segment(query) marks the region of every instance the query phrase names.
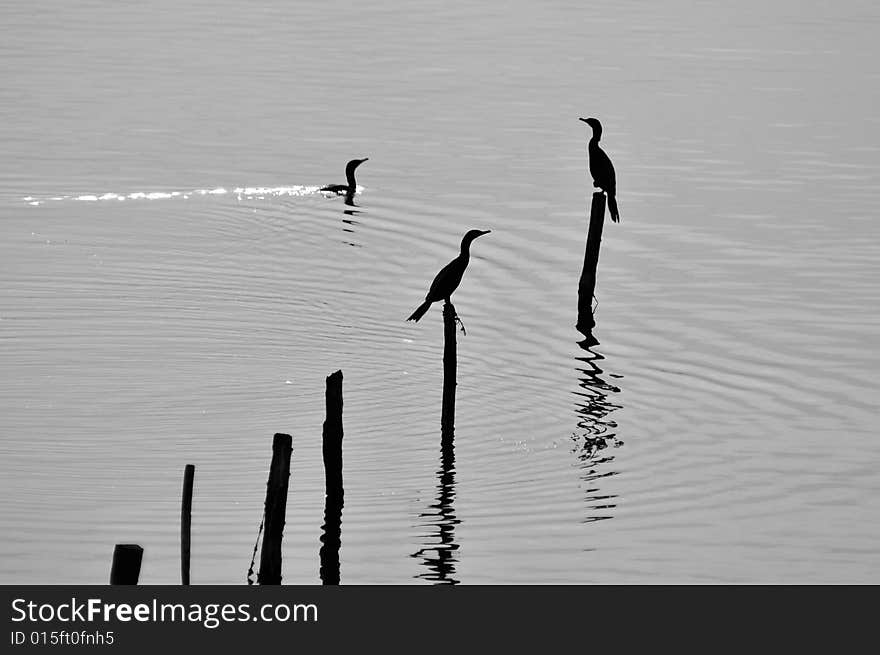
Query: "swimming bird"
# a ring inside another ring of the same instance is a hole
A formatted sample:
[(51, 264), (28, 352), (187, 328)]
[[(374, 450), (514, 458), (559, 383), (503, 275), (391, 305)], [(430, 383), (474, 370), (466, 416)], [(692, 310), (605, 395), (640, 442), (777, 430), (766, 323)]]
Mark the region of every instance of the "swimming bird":
[(356, 190), (356, 184), (354, 172), (357, 167), (370, 158), (363, 159), (354, 159), (349, 161), (346, 166), (346, 178), (347, 182), (345, 185), (341, 184), (335, 184), (324, 186), (319, 190), (340, 194), (353, 195)]
[(449, 301), (450, 297), (459, 285), (469, 261), (470, 244), (477, 238), (492, 231), (489, 230), (478, 230), (474, 229), (467, 232), (462, 239), (460, 254), (442, 269), (435, 277), (423, 303), (417, 308), (407, 320), (418, 321), (428, 310), (433, 303), (442, 300)]
[(614, 168), (610, 159), (599, 145), (602, 133), (602, 126), (597, 118), (579, 118), (579, 120), (589, 124), (593, 131), (593, 135), (588, 144), (589, 164), (589, 169), (594, 181), (594, 186), (604, 191), (607, 195), (609, 211), (614, 222), (619, 222), (619, 214), (616, 199), (616, 177)]

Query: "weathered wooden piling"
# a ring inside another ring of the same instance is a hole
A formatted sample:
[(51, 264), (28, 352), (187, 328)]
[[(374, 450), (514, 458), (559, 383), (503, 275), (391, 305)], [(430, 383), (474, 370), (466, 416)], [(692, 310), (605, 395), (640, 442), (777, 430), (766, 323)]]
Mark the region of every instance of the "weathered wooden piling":
[(290, 470), (290, 460), (292, 452), (292, 438), (289, 434), (275, 433), (273, 440), (273, 452), (266, 492), (263, 538), (258, 583), (262, 585), (280, 585), (282, 577), (282, 540), (285, 520)]
[(182, 493), (181, 512), (181, 585), (190, 585), (191, 536), (191, 517), (194, 476), (195, 466), (188, 463), (185, 467)]
[(343, 375), (341, 369), (326, 378), (325, 404), (326, 408), (326, 414), (323, 426), (323, 459), (325, 471), (326, 494), (341, 497), (343, 492), (342, 463), (343, 415), (343, 395), (342, 391)]
[(143, 548), (135, 544), (116, 544), (114, 550), (110, 576), (110, 585), (137, 585), (143, 556)]
[(326, 415), (323, 427), (323, 459), (325, 471), (325, 507), (323, 531), (321, 538), (322, 545), (320, 549), (320, 577), (324, 585), (338, 585), (340, 580), (339, 550), (341, 545), (341, 517), (344, 501), (342, 449), (343, 431), (343, 398), (342, 389), (343, 375), (341, 371), (337, 371), (326, 378)]
[(596, 281), (596, 273), (603, 227), (606, 202), (604, 192), (598, 191), (593, 194), (592, 199), (588, 232), (583, 266), (578, 289), (578, 319), (576, 328), (588, 338), (592, 336), (592, 329), (596, 326), (592, 310), (592, 300), (594, 296)]
[(441, 429), (445, 433), (454, 431), (457, 364), (456, 321), (456, 309), (450, 301), (446, 300), (444, 304), (443, 313), (444, 326), (443, 379), (443, 388), (441, 418)]

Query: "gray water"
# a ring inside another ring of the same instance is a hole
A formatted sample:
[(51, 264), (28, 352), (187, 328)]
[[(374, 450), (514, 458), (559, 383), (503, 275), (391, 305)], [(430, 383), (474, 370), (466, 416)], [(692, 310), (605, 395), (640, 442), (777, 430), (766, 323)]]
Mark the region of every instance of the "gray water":
[[(324, 377), (339, 367), (345, 374), (345, 500), (340, 557), (342, 583), (663, 582), (880, 582), (880, 442), (877, 438), (880, 132), (877, 4), (800, 2), (530, 3), (173, 2), (4, 2), (0, 22), (0, 583), (104, 583), (115, 542), (144, 545), (144, 583), (176, 583), (181, 475), (186, 462), (196, 464), (192, 575), (194, 583), (243, 583), (260, 520), (273, 432), (292, 433), (294, 448), (284, 548), (285, 582), (316, 583), (324, 504), (321, 447)], [(597, 116), (605, 127), (603, 145), (617, 166), (621, 223), (606, 222), (597, 289), (597, 346), (584, 351), (574, 326), (590, 189), (586, 165), (587, 129), (577, 117)], [(435, 306), (418, 325), (404, 321), (469, 228), (493, 230), (474, 244), (470, 267), (454, 300), (468, 332), (460, 336), (454, 470), (442, 470), (440, 444), (442, 312)], [(364, 157), (355, 209), (315, 191), (322, 184), (342, 181), (345, 161)]]

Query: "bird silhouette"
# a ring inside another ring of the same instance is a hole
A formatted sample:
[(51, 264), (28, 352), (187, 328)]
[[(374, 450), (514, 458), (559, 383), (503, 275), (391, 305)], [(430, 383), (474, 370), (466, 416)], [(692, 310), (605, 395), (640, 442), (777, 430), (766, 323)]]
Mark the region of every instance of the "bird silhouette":
[(477, 238), (490, 232), (490, 230), (474, 230), (467, 231), (462, 240), (460, 254), (443, 268), (434, 279), (423, 303), (412, 313), (407, 320), (418, 321), (428, 310), (433, 303), (442, 300), (449, 301), (452, 294), (458, 287), (469, 262), (470, 243)]
[(607, 195), (609, 211), (614, 222), (619, 222), (619, 215), (616, 197), (616, 177), (613, 165), (609, 157), (599, 145), (602, 133), (602, 126), (597, 118), (579, 118), (579, 120), (585, 122), (592, 128), (593, 134), (588, 144), (589, 168), (593, 181), (593, 186), (604, 191)]
[(349, 161), (346, 166), (346, 184), (332, 184), (323, 187), (319, 190), (338, 194), (345, 194), (350, 197), (353, 196), (356, 190), (355, 169), (370, 158), (354, 159)]

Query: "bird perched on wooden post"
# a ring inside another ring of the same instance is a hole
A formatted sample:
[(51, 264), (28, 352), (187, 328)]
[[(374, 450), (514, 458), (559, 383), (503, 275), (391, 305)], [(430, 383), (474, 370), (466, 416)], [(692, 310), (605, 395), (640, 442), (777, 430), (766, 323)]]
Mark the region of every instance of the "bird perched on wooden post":
[(332, 184), (323, 187), (319, 190), (338, 194), (345, 194), (351, 197), (355, 192), (357, 187), (355, 177), (355, 169), (370, 158), (354, 159), (349, 161), (346, 166), (346, 178), (347, 182), (345, 185), (341, 184)]
[(606, 193), (609, 211), (614, 222), (619, 222), (619, 214), (616, 199), (616, 177), (613, 165), (609, 157), (599, 145), (602, 133), (602, 126), (597, 118), (579, 118), (579, 120), (585, 122), (592, 128), (593, 134), (588, 144), (589, 168), (593, 181), (593, 185)]
[(492, 231), (489, 230), (478, 230), (474, 229), (467, 232), (462, 239), (460, 254), (442, 269), (435, 277), (423, 303), (417, 308), (407, 320), (418, 321), (428, 310), (433, 303), (442, 300), (449, 301), (452, 294), (458, 287), (469, 262), (470, 251), (470, 244), (477, 238)]

